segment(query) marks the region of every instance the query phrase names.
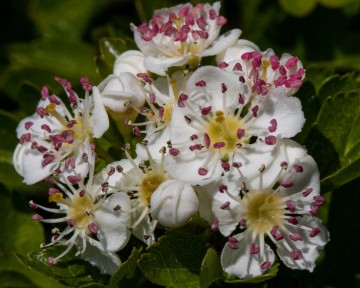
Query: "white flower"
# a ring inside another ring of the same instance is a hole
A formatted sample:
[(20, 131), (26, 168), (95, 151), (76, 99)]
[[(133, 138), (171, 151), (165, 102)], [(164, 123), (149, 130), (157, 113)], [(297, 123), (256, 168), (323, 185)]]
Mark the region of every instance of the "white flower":
[[(99, 139), (108, 128), (109, 124), (107, 113), (101, 101), (101, 97), (97, 88), (90, 85), (86, 78), (82, 78), (82, 82), (83, 86), (86, 91), (85, 99), (80, 99), (73, 90), (70, 83), (64, 79), (56, 78), (59, 83), (63, 85), (68, 97), (72, 111), (70, 112), (64, 103), (56, 95), (50, 95), (46, 87), (42, 88), (42, 98), (37, 107), (35, 114), (22, 120), (19, 124), (17, 130), (18, 139), (20, 139), (13, 156), (13, 163), (18, 173), (24, 177), (24, 182), (28, 184), (32, 184), (42, 180), (56, 172), (57, 174), (61, 173), (65, 177), (74, 171), (81, 176), (85, 176), (88, 171), (88, 166), (84, 160), (87, 157), (85, 143), (86, 138), (91, 142), (93, 137)], [(92, 89), (92, 96), (88, 95)]]
[[(132, 202), (133, 212), (133, 222), (130, 227), (134, 235), (148, 244), (151, 244), (154, 240), (153, 232), (157, 223), (158, 222), (167, 227), (178, 227), (183, 225), (198, 211), (198, 200), (196, 195), (191, 186), (185, 182), (172, 179), (164, 169), (163, 160), (155, 160), (145, 146), (145, 150), (148, 155), (147, 159), (137, 159), (133, 160), (125, 149), (128, 158), (108, 165), (120, 172), (115, 174), (109, 178), (109, 193), (126, 193)], [(152, 223), (149, 217), (151, 212)]]
[[(138, 77), (142, 79), (143, 85), (143, 90), (146, 96), (146, 106), (138, 109), (131, 104), (128, 104), (146, 119), (142, 122), (140, 121), (134, 122), (128, 120), (126, 124), (131, 127), (135, 136), (147, 135), (143, 139), (147, 144), (147, 148), (152, 156), (154, 158), (160, 160), (161, 154), (157, 152), (167, 145), (167, 143), (170, 139), (170, 127), (172, 111), (174, 105), (178, 99), (183, 97), (188, 75), (184, 75), (178, 71), (172, 75), (172, 78), (166, 77), (160, 77), (155, 80), (145, 73), (138, 74)], [(137, 155), (141, 158), (147, 158), (147, 152), (144, 150), (142, 145), (137, 145)]]
[(129, 50), (117, 56), (114, 65), (113, 70), (113, 74), (118, 75), (119, 75), (126, 72), (136, 75), (139, 73), (147, 73), (146, 69), (143, 64), (144, 60), (144, 55), (142, 52), (135, 50)]
[(263, 52), (262, 53), (256, 45), (246, 40), (239, 40), (234, 46), (230, 47), (217, 57), (220, 66), (222, 66), (228, 71), (240, 71), (244, 72), (244, 81), (250, 84), (252, 88), (252, 93), (263, 96), (269, 93), (273, 93), (272, 91), (278, 87), (285, 89), (287, 95), (294, 95), (301, 86), (305, 77), (305, 71), (301, 62), (298, 58), (286, 53), (285, 53), (279, 58), (271, 48)]
[(180, 66), (187, 64), (195, 68), (202, 57), (215, 55), (220, 53), (235, 42), (240, 35), (241, 31), (237, 29), (232, 30), (225, 34), (219, 37), (220, 29), (227, 21), (223, 16), (219, 15), (220, 6), (220, 2), (216, 2), (212, 5), (208, 4), (197, 4), (195, 7), (190, 4), (180, 5), (155, 11), (154, 15), (148, 23), (144, 23), (138, 26), (132, 25), (135, 41), (139, 49), (145, 54), (144, 64), (145, 68), (154, 73), (161, 75), (165, 75), (169, 67)]
[(215, 180), (223, 173), (241, 165), (250, 172), (256, 172), (257, 167), (263, 163), (267, 164), (273, 157), (271, 153), (278, 139), (294, 136), (300, 131), (304, 122), (304, 118), (300, 101), (294, 97), (287, 97), (283, 89), (278, 89), (265, 97), (251, 97), (250, 86), (242, 82), (242, 76), (215, 67), (205, 66), (198, 69), (188, 80), (186, 90), (188, 94), (179, 99), (173, 109), (170, 130), (170, 137), (172, 150), (166, 160), (166, 168), (173, 178), (179, 179), (195, 185), (199, 184), (203, 185)]
[[(112, 274), (122, 262), (114, 252), (121, 250), (127, 244), (130, 234), (128, 228), (131, 218), (130, 216), (131, 204), (126, 195), (120, 194), (114, 194), (107, 198), (106, 188), (106, 177), (105, 182), (101, 182), (101, 177), (93, 177), (94, 169), (94, 156), (89, 152), (88, 163), (90, 172), (88, 180), (86, 184), (84, 178), (71, 175), (66, 178), (66, 186), (53, 180), (60, 190), (53, 188), (49, 188), (49, 202), (53, 202), (57, 204), (59, 208), (49, 208), (42, 206), (30, 201), (30, 206), (35, 209), (41, 209), (47, 212), (58, 214), (64, 214), (64, 217), (44, 219), (40, 214), (33, 215), (32, 219), (47, 223), (67, 223), (67, 227), (61, 232), (56, 228), (52, 230), (53, 234), (52, 241), (48, 244), (44, 244), (40, 247), (45, 248), (57, 244), (61, 244), (69, 246), (61, 254), (56, 257), (49, 257), (49, 263), (54, 265), (75, 246), (80, 250), (75, 255), (81, 255), (81, 257), (96, 266), (104, 273)], [(109, 178), (113, 171), (108, 171), (107, 178)], [(88, 148), (90, 151), (90, 144), (86, 140)]]
[(140, 108), (144, 105), (145, 101), (145, 92), (138, 78), (130, 72), (125, 72), (118, 75), (113, 74), (104, 79), (98, 86), (98, 88), (101, 94), (102, 98), (103, 105), (111, 111), (115, 113), (122, 113), (132, 108), (130, 107)]
[(264, 242), (266, 236), (275, 244), (277, 253), (285, 265), (293, 269), (302, 269), (313, 271), (318, 254), (318, 249), (322, 249), (329, 240), (329, 233), (318, 218), (314, 217), (318, 209), (324, 202), (324, 197), (319, 195), (320, 184), (318, 171), (315, 161), (295, 142), (288, 140), (282, 144), (272, 165), (259, 167), (259, 175), (254, 178), (243, 177), (243, 169), (239, 168), (237, 176), (225, 177), (218, 184), (218, 192), (215, 196), (212, 206), (216, 218), (213, 225), (219, 229), (222, 234), (228, 238), (221, 255), (221, 263), (225, 272), (240, 278), (254, 277), (260, 275), (271, 267), (275, 260), (275, 255), (269, 245)]
[(160, 224), (165, 225), (163, 226), (174, 228), (182, 226), (187, 223), (190, 218), (197, 212), (199, 205), (199, 200), (192, 187), (186, 182), (173, 179), (169, 179), (159, 185), (150, 198), (151, 214), (153, 218), (158, 220)]

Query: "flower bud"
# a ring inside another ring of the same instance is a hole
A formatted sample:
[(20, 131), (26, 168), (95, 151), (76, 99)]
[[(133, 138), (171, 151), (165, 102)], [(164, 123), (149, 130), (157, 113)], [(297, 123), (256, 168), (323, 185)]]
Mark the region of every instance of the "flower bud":
[(142, 52), (135, 50), (130, 50), (125, 52), (118, 56), (116, 60), (114, 65), (113, 72), (116, 75), (120, 75), (121, 73), (128, 72), (134, 75), (138, 75), (137, 74), (142, 72), (146, 72), (146, 70), (143, 64), (144, 60), (144, 55)]
[(132, 107), (140, 108), (144, 105), (145, 101), (145, 92), (136, 76), (130, 73), (126, 72), (118, 75), (110, 75), (99, 84), (98, 87), (99, 88), (104, 106), (108, 108), (114, 112), (122, 112), (126, 111)]
[(199, 201), (192, 187), (187, 183), (177, 180), (172, 179), (164, 182), (155, 190), (151, 197), (150, 204), (152, 211), (152, 217), (160, 222), (159, 223), (167, 227), (175, 228), (184, 225), (189, 219), (192, 216), (198, 211)]

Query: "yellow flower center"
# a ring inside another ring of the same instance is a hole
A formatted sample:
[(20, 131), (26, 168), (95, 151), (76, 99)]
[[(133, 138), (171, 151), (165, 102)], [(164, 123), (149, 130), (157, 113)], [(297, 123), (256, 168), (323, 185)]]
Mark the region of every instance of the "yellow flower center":
[(158, 186), (169, 178), (164, 172), (154, 171), (150, 171), (145, 174), (143, 179), (139, 186), (139, 200), (144, 206), (148, 206), (152, 194), (158, 187)]
[(236, 144), (242, 142), (247, 139), (238, 139), (237, 134), (238, 129), (242, 129), (242, 124), (239, 119), (233, 115), (226, 115), (226, 117), (222, 111), (215, 111), (215, 117), (210, 121), (204, 131), (208, 134), (212, 146), (214, 143), (223, 142), (226, 144), (222, 149), (223, 152), (230, 152), (236, 150)]
[(245, 218), (247, 221), (248, 228), (257, 233), (262, 234), (270, 232), (273, 227), (281, 225), (283, 222), (283, 216), (285, 212), (285, 209), (281, 200), (281, 199), (272, 193), (274, 191), (271, 190), (267, 191), (261, 191), (251, 192), (247, 193), (243, 200), (244, 205), (246, 213), (245, 214)]
[(49, 196), (49, 202), (61, 203), (69, 207), (68, 219), (73, 221), (74, 226), (78, 229), (87, 229), (88, 225), (92, 223), (91, 214), (95, 209), (95, 206), (91, 196), (85, 193), (83, 196), (77, 195), (72, 199), (64, 199), (62, 193), (54, 193)]
[[(74, 132), (74, 139), (79, 141), (75, 142), (82, 143), (87, 136), (88, 131), (87, 130), (84, 125), (82, 116), (76, 116), (74, 120), (77, 122), (72, 127), (68, 127), (69, 122), (68, 121), (65, 117), (59, 114), (56, 110), (56, 104), (52, 103), (46, 107), (46, 111), (55, 117), (63, 126), (64, 127), (62, 131), (69, 130)], [(64, 141), (63, 145), (72, 145), (65, 142)]]
[(165, 105), (164, 107), (163, 118), (165, 121), (165, 123), (169, 124), (171, 122), (172, 112), (174, 106), (174, 102), (172, 100), (171, 102)]

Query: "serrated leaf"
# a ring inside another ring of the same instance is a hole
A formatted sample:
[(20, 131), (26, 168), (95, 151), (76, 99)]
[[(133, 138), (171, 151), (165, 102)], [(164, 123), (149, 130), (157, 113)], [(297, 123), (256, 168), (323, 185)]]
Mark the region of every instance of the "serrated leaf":
[(275, 277), (276, 276), (279, 269), (279, 263), (276, 263), (272, 265), (272, 266), (268, 271), (260, 276), (254, 277), (253, 278), (241, 279), (231, 276), (229, 277), (224, 271), (224, 277), (223, 281), (227, 283), (260, 283), (268, 280)]
[(127, 260), (123, 263), (121, 265), (113, 274), (110, 280), (109, 284), (111, 288), (122, 287), (141, 287), (144, 283), (144, 279), (142, 274), (137, 264), (138, 259), (140, 258), (142, 249), (137, 249), (134, 247), (131, 254)]
[(54, 257), (60, 255), (64, 250), (66, 246), (59, 245), (59, 246), (48, 248), (41, 251), (28, 253), (28, 256), (17, 255), (18, 259), (26, 266), (44, 274), (67, 285), (78, 287), (87, 284), (97, 282), (101, 284), (107, 282), (107, 276), (100, 274), (99, 270), (87, 262), (78, 258), (74, 258), (75, 251), (70, 251), (67, 255), (63, 256), (57, 265), (53, 266), (48, 263), (48, 257)]
[(138, 263), (141, 270), (150, 281), (156, 284), (169, 287), (199, 287), (199, 278), (201, 263), (205, 253), (205, 244), (200, 237), (196, 235), (172, 231), (168, 231), (164, 236), (160, 237), (158, 242), (149, 247), (139, 260)]
[(328, 97), (321, 108), (317, 122), (317, 127), (320, 132), (333, 143), (336, 150), (339, 154), (340, 161), (343, 166), (357, 159), (348, 159), (346, 156), (355, 146), (359, 144), (359, 139), (354, 139), (359, 133), (354, 131), (354, 124), (359, 123), (360, 105), (360, 92), (350, 92), (348, 93), (339, 93), (332, 97)]
[(213, 248), (209, 248), (207, 251), (202, 263), (201, 267), (200, 276), (200, 288), (206, 288), (216, 281), (221, 279), (222, 277), (223, 271), (220, 263), (218, 257), (217, 253)]
[(293, 16), (298, 17), (303, 17), (311, 13), (316, 6), (316, 0), (278, 0), (279, 3), (283, 10), (287, 13)]
[(333, 96), (340, 92), (344, 93), (348, 91), (354, 90), (360, 87), (360, 83), (357, 82), (352, 74), (346, 74), (342, 76), (336, 74), (331, 76), (327, 78), (321, 83), (321, 87), (318, 94), (319, 99), (323, 102), (330, 96)]
[(331, 191), (342, 186), (351, 181), (359, 177), (360, 177), (360, 158), (345, 167), (338, 170), (334, 173), (328, 176), (321, 180), (321, 186), (323, 191), (328, 192), (326, 191)]

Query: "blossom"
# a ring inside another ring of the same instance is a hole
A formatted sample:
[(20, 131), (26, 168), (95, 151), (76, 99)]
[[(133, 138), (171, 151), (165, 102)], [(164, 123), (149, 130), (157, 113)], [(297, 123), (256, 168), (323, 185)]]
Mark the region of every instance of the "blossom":
[(137, 27), (132, 24), (132, 28), (136, 44), (145, 55), (144, 64), (145, 68), (154, 73), (164, 76), (169, 67), (180, 66), (187, 64), (195, 68), (202, 57), (216, 55), (234, 43), (240, 35), (241, 31), (237, 29), (232, 30), (225, 34), (219, 37), (220, 29), (227, 21), (223, 16), (219, 15), (220, 2), (217, 2), (212, 5), (208, 4), (199, 4), (192, 6), (191, 4), (179, 5), (173, 7), (156, 10), (149, 23), (143, 23)]
[(218, 182), (218, 192), (215, 196), (212, 206), (215, 217), (214, 226), (219, 229), (222, 234), (228, 238), (221, 255), (221, 263), (225, 272), (240, 278), (254, 277), (260, 275), (271, 267), (275, 260), (275, 255), (269, 245), (265, 243), (265, 236), (274, 243), (277, 248), (276, 252), (285, 265), (293, 269), (301, 269), (313, 271), (318, 254), (318, 249), (322, 249), (329, 240), (329, 233), (318, 218), (314, 217), (319, 208), (324, 202), (324, 197), (319, 194), (320, 185), (319, 174), (315, 161), (295, 142), (287, 140), (282, 143), (273, 163), (269, 166), (260, 166), (258, 177), (252, 178), (243, 177), (243, 170), (239, 167), (238, 176), (225, 178)]
[[(81, 176), (85, 176), (89, 170), (85, 160), (87, 156), (87, 152), (85, 142), (86, 139), (91, 142), (93, 138), (100, 138), (108, 128), (109, 124), (107, 113), (101, 101), (101, 97), (97, 87), (91, 85), (86, 78), (82, 78), (82, 83), (85, 90), (86, 90), (85, 99), (80, 99), (74, 91), (68, 81), (60, 78), (55, 79), (65, 88), (71, 108), (71, 112), (60, 98), (54, 95), (50, 95), (47, 88), (43, 86), (42, 93), (42, 97), (36, 109), (35, 114), (22, 120), (17, 127), (17, 133), (19, 141), (13, 156), (13, 160), (14, 166), (18, 173), (24, 177), (24, 182), (28, 184), (32, 184), (42, 180), (54, 173), (60, 174), (65, 177), (70, 174), (75, 170)], [(93, 95), (88, 95), (91, 90)]]
[[(106, 178), (102, 180), (98, 177), (94, 177), (94, 155), (90, 152), (88, 154), (89, 177), (87, 181), (83, 178), (75, 175), (69, 175), (65, 180), (65, 184), (52, 180), (58, 187), (49, 189), (49, 201), (57, 204), (58, 208), (50, 208), (37, 204), (33, 201), (30, 201), (30, 206), (35, 209), (41, 209), (44, 211), (57, 214), (66, 214), (62, 217), (45, 219), (39, 214), (34, 215), (32, 219), (47, 223), (61, 223), (65, 222), (67, 226), (62, 232), (57, 228), (52, 229), (53, 237), (50, 243), (40, 246), (44, 248), (58, 244), (69, 246), (61, 254), (54, 258), (49, 256), (48, 263), (54, 265), (75, 246), (78, 248), (77, 256), (80, 256), (99, 268), (103, 273), (112, 274), (121, 263), (120, 259), (114, 252), (121, 250), (128, 242), (130, 235), (128, 228), (130, 221), (130, 214), (131, 206), (126, 196), (122, 194), (114, 194), (108, 197), (106, 192)], [(113, 171), (108, 171), (107, 177), (108, 179)], [(90, 144), (86, 140), (88, 148), (90, 150)]]
[(140, 83), (139, 79), (134, 75), (128, 72), (123, 72), (118, 75), (112, 74), (103, 80), (98, 86), (100, 92), (103, 105), (109, 109), (112, 113), (111, 115), (121, 114), (121, 115), (132, 107), (139, 108), (143, 106), (145, 102), (145, 92)]
[(130, 50), (122, 53), (116, 57), (116, 60), (114, 64), (113, 70), (113, 74), (115, 75), (119, 75), (122, 73), (127, 72), (136, 75), (139, 73), (147, 73), (146, 69), (143, 64), (145, 55), (141, 52), (136, 50)]
[[(183, 97), (186, 84), (189, 74), (185, 75), (179, 72), (175, 72), (171, 77), (160, 77), (157, 79), (153, 79), (146, 73), (140, 73), (137, 75), (143, 83), (143, 89), (145, 96), (146, 106), (142, 107), (138, 109), (131, 104), (128, 104), (141, 115), (145, 118), (145, 121), (137, 121), (133, 122), (128, 119), (125, 124), (131, 128), (135, 136), (141, 136), (145, 134), (144, 140), (147, 144), (146, 146), (153, 158), (160, 159), (162, 155), (158, 152), (170, 139), (170, 129), (172, 110), (177, 100)], [(143, 149), (143, 145), (136, 145), (138, 157), (146, 159), (148, 153)]]
[[(159, 160), (152, 156), (148, 149), (144, 148), (148, 155), (147, 159), (132, 159), (125, 149), (127, 158), (109, 165), (120, 172), (111, 177), (108, 182), (111, 193), (126, 193), (132, 202), (134, 221), (130, 228), (134, 235), (142, 240), (153, 241), (153, 237), (152, 233), (158, 222), (167, 227), (178, 227), (183, 225), (198, 211), (198, 199), (192, 188), (188, 183), (171, 178), (164, 168), (163, 159)], [(153, 220), (150, 220), (150, 213)], [(137, 145), (147, 145), (145, 143)], [(162, 152), (165, 153), (165, 148)]]
[(300, 101), (294, 97), (287, 97), (283, 90), (279, 89), (265, 97), (252, 98), (250, 86), (242, 81), (242, 77), (237, 74), (214, 67), (204, 66), (195, 71), (187, 82), (186, 90), (188, 94), (179, 99), (173, 109), (170, 130), (171, 147), (175, 153), (171, 153), (166, 159), (166, 168), (174, 178), (189, 182), (194, 185), (203, 185), (215, 180), (223, 173), (237, 167), (242, 166), (249, 171), (255, 172), (260, 163), (266, 164), (272, 160), (272, 151), (278, 139), (294, 136), (300, 131), (304, 122), (304, 118)]
[(302, 85), (305, 75), (305, 71), (301, 62), (298, 58), (286, 53), (285, 53), (279, 58), (270, 47), (265, 51), (260, 51), (258, 47), (250, 41), (244, 40), (239, 40), (236, 44), (230, 47), (216, 58), (220, 65), (226, 66), (225, 70), (235, 72), (240, 71), (244, 72), (244, 81), (248, 83), (252, 86), (252, 92), (257, 95), (265, 95), (271, 92), (278, 87), (281, 87), (285, 90), (287, 95), (294, 95)]

